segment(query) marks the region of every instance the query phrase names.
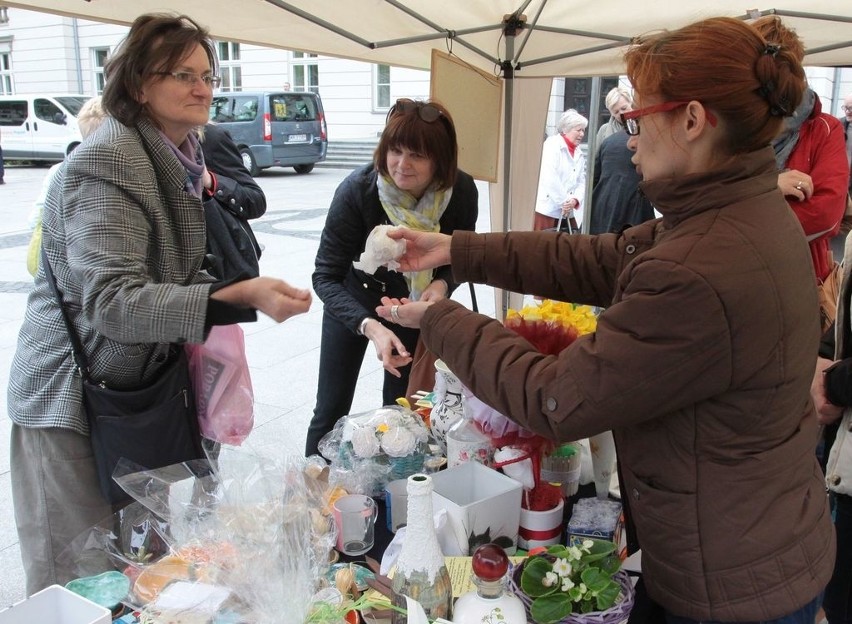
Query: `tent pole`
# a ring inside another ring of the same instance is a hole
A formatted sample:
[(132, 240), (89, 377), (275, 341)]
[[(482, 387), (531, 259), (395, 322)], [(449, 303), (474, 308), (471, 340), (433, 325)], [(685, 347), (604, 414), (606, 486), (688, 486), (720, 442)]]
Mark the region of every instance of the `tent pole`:
[(587, 143), (588, 148), (587, 167), (587, 179), (586, 179), (584, 216), (581, 228), (582, 233), (589, 234), (592, 217), (593, 183), (595, 171), (595, 159), (598, 148), (597, 137), (602, 82), (601, 77), (592, 77), (590, 93), (591, 98), (589, 112), (589, 135)]
[[(524, 28), (525, 16), (510, 15), (505, 17), (503, 24), (505, 41), (505, 60), (500, 64), (505, 83), (504, 106), (504, 140), (503, 163), (503, 231), (511, 231), (512, 227), (511, 219), (512, 209), (510, 175), (511, 167), (512, 126), (514, 75), (514, 68), (511, 60), (514, 55), (515, 36)], [(505, 319), (509, 308), (509, 302), (510, 292), (503, 289), (501, 299), (501, 308), (498, 312), (500, 319)]]

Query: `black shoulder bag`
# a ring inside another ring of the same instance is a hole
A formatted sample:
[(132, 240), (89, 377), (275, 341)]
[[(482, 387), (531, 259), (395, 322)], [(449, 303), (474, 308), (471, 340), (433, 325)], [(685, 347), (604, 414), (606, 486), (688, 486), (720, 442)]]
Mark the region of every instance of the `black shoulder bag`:
[(42, 251), (42, 260), (48, 281), (59, 305), (72, 347), (73, 357), (82, 378), (83, 405), (90, 428), (90, 436), (102, 494), (110, 503), (119, 504), (130, 502), (131, 498), (112, 478), (119, 460), (124, 458), (146, 469), (154, 469), (203, 457), (193, 389), (191, 384), (187, 357), (183, 348), (173, 346), (169, 358), (154, 381), (140, 388), (125, 390), (114, 390), (91, 379), (88, 363), (79, 337), (71, 322), (46, 254)]

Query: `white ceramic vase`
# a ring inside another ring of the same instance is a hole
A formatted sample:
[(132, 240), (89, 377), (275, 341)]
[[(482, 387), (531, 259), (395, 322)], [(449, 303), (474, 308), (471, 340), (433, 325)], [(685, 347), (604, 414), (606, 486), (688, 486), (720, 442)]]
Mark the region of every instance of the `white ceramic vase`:
[(436, 375), (436, 381), (434, 389), (435, 402), (432, 408), (430, 416), (430, 430), (437, 443), (445, 455), (447, 451), (446, 438), (448, 430), (457, 422), (464, 417), (462, 393), (462, 385), (460, 381), (439, 358), (435, 363)]

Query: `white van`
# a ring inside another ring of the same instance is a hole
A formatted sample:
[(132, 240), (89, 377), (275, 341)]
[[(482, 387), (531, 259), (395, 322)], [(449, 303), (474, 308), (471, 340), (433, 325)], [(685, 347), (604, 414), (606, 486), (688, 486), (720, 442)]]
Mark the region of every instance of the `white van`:
[(19, 159), (49, 161), (62, 161), (82, 140), (76, 118), (81, 107), (91, 96), (70, 94), (66, 95), (49, 95), (32, 94), (28, 95), (8, 95), (0, 96), (0, 141), (5, 159)]

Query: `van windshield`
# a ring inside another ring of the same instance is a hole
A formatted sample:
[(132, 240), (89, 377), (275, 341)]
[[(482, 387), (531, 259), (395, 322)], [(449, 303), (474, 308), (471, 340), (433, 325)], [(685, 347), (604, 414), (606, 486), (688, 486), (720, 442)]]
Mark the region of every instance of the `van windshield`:
[(270, 96), (270, 109), (272, 113), (272, 121), (316, 121), (318, 111), (314, 94), (289, 94), (276, 94)]
[(55, 98), (59, 102), (74, 116), (77, 116), (82, 105), (90, 98), (83, 96), (60, 96)]

